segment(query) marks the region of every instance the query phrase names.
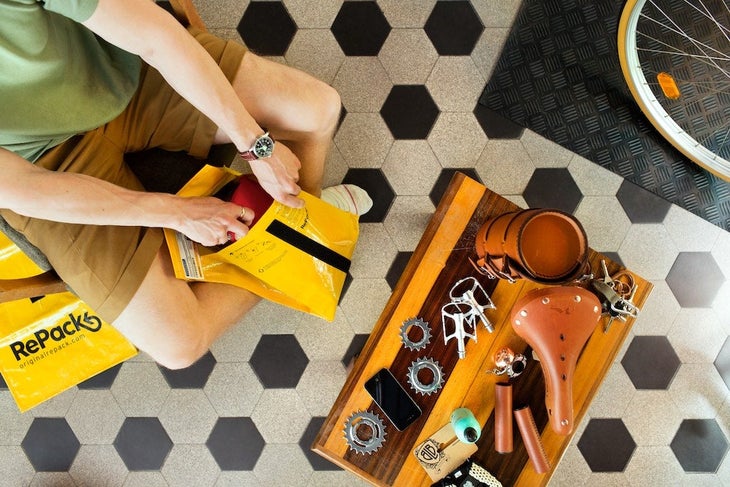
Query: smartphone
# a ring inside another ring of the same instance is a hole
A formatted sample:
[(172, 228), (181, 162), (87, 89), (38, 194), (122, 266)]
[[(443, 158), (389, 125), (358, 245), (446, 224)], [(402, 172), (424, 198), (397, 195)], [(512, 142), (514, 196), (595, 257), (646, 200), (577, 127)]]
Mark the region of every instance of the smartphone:
[(375, 402), (398, 431), (402, 431), (416, 420), (422, 413), (419, 407), (399, 382), (395, 378), (388, 368), (383, 368), (372, 377), (365, 383), (365, 388)]

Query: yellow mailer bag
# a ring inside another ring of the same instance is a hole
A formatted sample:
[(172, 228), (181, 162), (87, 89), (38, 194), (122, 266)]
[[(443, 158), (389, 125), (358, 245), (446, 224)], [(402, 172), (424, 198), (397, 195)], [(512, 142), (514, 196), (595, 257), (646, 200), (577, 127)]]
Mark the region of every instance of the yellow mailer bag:
[(0, 372), (21, 411), (25, 411), (69, 388), (137, 354), (137, 349), (109, 324), (101, 320), (90, 307), (69, 291), (33, 299), (23, 299), (0, 304)]
[[(305, 200), (305, 206), (296, 210), (275, 201), (244, 237), (222, 248), (208, 248), (191, 241), (178, 232), (166, 228), (165, 233), (176, 276), (181, 279), (225, 283), (244, 288), (268, 300), (333, 321), (359, 233), (358, 217), (335, 207), (303, 191), (299, 196)], [(201, 196), (215, 194), (226, 184), (238, 178), (241, 174), (226, 168), (206, 166), (177, 193), (182, 196)]]
[(0, 232), (0, 279), (21, 279), (38, 275), (44, 272), (13, 242), (4, 233)]

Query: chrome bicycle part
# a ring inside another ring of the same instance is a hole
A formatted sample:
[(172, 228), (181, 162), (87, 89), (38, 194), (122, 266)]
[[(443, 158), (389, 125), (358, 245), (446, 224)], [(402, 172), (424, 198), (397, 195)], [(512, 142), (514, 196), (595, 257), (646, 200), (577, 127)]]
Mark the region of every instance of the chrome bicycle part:
[[(421, 394), (429, 395), (441, 389), (445, 381), (443, 370), (438, 362), (430, 358), (419, 358), (412, 362), (411, 366), (409, 367), (407, 379), (412, 389)], [(422, 381), (419, 375), (424, 369), (429, 371), (432, 377), (431, 382), (427, 384)]]
[[(410, 350), (416, 351), (425, 348), (430, 343), (431, 335), (429, 324), (420, 318), (410, 318), (405, 320), (400, 329), (400, 334), (403, 345)], [(420, 330), (421, 338), (414, 341), (411, 337), (411, 334), (414, 329)]]
[(385, 440), (386, 433), (384, 423), (378, 415), (369, 411), (356, 411), (345, 421), (344, 436), (350, 448), (360, 454), (370, 454), (379, 449)]
[(450, 291), (450, 297), (453, 303), (464, 303), (470, 306), (474, 314), (479, 317), (485, 327), (490, 333), (494, 331), (494, 327), (483, 312), (487, 309), (496, 309), (489, 296), (479, 282), (473, 277), (469, 276), (458, 281), (453, 285)]

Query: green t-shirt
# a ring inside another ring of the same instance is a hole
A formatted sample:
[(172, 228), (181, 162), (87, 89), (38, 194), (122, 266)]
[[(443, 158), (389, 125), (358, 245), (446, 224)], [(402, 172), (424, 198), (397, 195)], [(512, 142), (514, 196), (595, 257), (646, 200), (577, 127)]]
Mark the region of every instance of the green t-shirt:
[(123, 111), (137, 88), (141, 64), (140, 58), (100, 39), (79, 23), (89, 18), (96, 8), (98, 0), (0, 0), (0, 146), (10, 150), (33, 162), (46, 150), (76, 134), (96, 128), (113, 119)]

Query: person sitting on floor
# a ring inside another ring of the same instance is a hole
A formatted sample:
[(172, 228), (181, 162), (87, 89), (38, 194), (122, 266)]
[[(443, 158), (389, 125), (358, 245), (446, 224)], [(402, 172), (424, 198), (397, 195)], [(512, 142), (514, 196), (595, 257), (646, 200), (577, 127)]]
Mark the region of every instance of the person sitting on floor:
[(247, 234), (253, 211), (212, 197), (190, 198), (146, 192), (124, 161), (124, 153), (156, 147), (204, 158), (213, 144), (234, 143), (267, 193), (284, 204), (298, 208), (304, 203), (297, 193), (303, 190), (359, 215), (367, 211), (373, 203), (362, 189), (348, 184), (321, 190), (325, 159), (341, 110), (339, 94), (331, 87), (300, 71), (259, 57), (238, 43), (222, 40), (206, 32), (184, 29), (172, 15), (149, 0), (7, 0), (0, 3), (0, 215), (46, 255), (54, 269), (76, 294), (138, 347), (163, 366), (173, 369), (189, 366), (207, 351), (212, 342), (249, 311), (260, 298), (235, 286), (211, 283), (189, 283), (175, 278), (161, 228), (172, 228), (207, 247), (227, 242), (229, 231), (239, 237)]

